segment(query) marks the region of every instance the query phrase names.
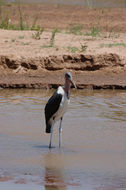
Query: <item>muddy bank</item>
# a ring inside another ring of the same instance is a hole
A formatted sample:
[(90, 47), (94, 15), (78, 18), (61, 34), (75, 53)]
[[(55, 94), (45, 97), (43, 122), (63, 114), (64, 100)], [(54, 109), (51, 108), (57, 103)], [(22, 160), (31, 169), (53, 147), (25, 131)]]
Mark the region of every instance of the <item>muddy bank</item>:
[(118, 55), (110, 53), (111, 54), (93, 55), (76, 54), (70, 55), (58, 55), (43, 57), (37, 57), (31, 58), (11, 56), (0, 56), (0, 74), (1, 72), (0, 81), (0, 87), (3, 88), (57, 88), (58, 85), (62, 85), (64, 82), (64, 72), (68, 71), (68, 70), (72, 72), (75, 81), (78, 89), (82, 89), (86, 88), (93, 89), (126, 89), (126, 79), (125, 75), (126, 69), (126, 60)]
[(2, 70), (2, 68), (6, 71), (11, 71), (17, 73), (27, 72), (30, 71), (30, 72), (34, 71), (40, 72), (44, 70), (49, 71), (56, 71), (65, 69), (69, 70), (80, 71), (94, 71), (99, 70), (105, 68), (113, 69), (116, 68), (116, 69), (126, 67), (126, 63), (125, 59), (120, 58), (117, 54), (114, 54), (110, 53), (112, 54), (94, 55), (75, 54), (73, 55), (57, 55), (59, 56), (54, 55), (46, 57), (24, 58), (22, 57), (19, 58), (15, 56), (0, 56), (0, 66)]

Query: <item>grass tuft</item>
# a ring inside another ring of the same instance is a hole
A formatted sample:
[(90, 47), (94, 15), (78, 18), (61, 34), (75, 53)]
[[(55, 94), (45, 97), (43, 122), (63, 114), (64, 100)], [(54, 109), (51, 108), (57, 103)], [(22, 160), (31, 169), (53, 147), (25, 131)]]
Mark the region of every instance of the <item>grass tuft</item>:
[(60, 32), (58, 31), (60, 30), (56, 28), (56, 29), (53, 30), (51, 36), (49, 45), (44, 45), (40, 47), (42, 48), (49, 48), (54, 47), (54, 41), (56, 33)]
[(86, 44), (82, 45), (84, 44), (81, 44), (81, 50), (79, 51), (84, 52), (87, 50), (87, 45)]
[(44, 30), (44, 28), (40, 28), (40, 29), (36, 31), (36, 32), (32, 34), (32, 38), (36, 40), (40, 40), (41, 38), (41, 36)]
[(90, 32), (86, 32), (86, 35), (89, 36), (95, 37), (100, 36), (100, 31), (98, 27), (94, 26), (95, 27), (92, 27)]
[(69, 30), (69, 32), (68, 33), (76, 35), (82, 35), (82, 33), (83, 25), (75, 24), (77, 25), (74, 24), (70, 25)]
[(22, 12), (20, 2), (18, 4), (18, 9), (20, 18), (19, 22), (20, 26), (20, 30), (24, 30), (24, 27), (26, 26), (24, 26)]
[(24, 39), (24, 36), (20, 35), (22, 36), (18, 36), (19, 39)]
[(50, 41), (50, 47), (53, 47), (54, 45), (54, 39), (56, 34), (59, 30), (57, 28), (53, 30), (52, 33)]
[(74, 47), (68, 47), (68, 51), (72, 51), (70, 52), (74, 53), (78, 51), (80, 50), (78, 48), (73, 46)]
[(108, 48), (115, 47), (126, 47), (126, 43), (112, 43), (108, 44), (101, 44), (100, 47), (110, 47)]

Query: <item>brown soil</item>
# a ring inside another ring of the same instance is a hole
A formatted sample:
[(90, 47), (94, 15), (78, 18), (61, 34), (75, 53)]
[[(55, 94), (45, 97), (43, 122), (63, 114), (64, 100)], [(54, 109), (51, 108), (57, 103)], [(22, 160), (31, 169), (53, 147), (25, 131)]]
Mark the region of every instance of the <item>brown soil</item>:
[[(28, 5), (23, 5), (24, 14), (31, 23), (35, 17), (35, 15), (39, 14), (37, 22), (38, 24), (49, 29), (54, 28), (59, 28), (65, 30), (55, 34), (54, 45), (50, 48), (50, 41), (52, 33), (51, 31), (46, 29), (41, 35), (39, 40), (33, 39), (37, 32), (31, 31), (22, 31), (0, 30), (0, 87), (5, 88), (57, 88), (58, 84), (63, 84), (64, 80), (63, 73), (69, 70), (73, 73), (73, 77), (77, 85), (77, 87), (81, 89), (85, 88), (102, 89), (100, 88), (109, 89), (126, 89), (126, 54), (125, 56), (126, 48), (126, 36), (122, 33), (126, 30), (126, 25), (123, 21), (126, 16), (126, 11), (123, 9), (111, 9), (111, 11), (105, 8), (104, 15), (100, 9), (91, 10), (80, 7), (65, 6), (37, 5), (34, 8), (33, 5), (27, 6)], [(68, 26), (73, 23), (82, 24), (84, 28), (79, 35), (68, 33)], [(90, 34), (92, 30), (88, 30), (88, 36), (85, 32), (85, 28), (89, 29), (93, 26), (100, 26), (104, 31), (100, 31), (96, 37)], [(17, 22), (16, 18), (18, 19), (17, 11), (15, 10), (14, 6), (9, 7), (4, 7), (5, 9), (14, 13), (11, 19), (11, 21)], [(120, 30), (120, 34), (116, 32)]]
[[(126, 24), (125, 20), (126, 16), (126, 9), (124, 8), (116, 8), (92, 9), (86, 8), (82, 6), (73, 6), (57, 5), (39, 4), (35, 3), (33, 4), (25, 4), (21, 5), (21, 11), (23, 19), (23, 22), (26, 24), (31, 25), (35, 24), (45, 28), (54, 29), (54, 28), (63, 29), (70, 28), (68, 27), (72, 24), (80, 24), (82, 25), (84, 30), (90, 29), (95, 26), (99, 27), (99, 29), (106, 31), (113, 32), (111, 31), (118, 32), (124, 32), (125, 34), (126, 28)], [(16, 23), (18, 24), (20, 19), (19, 8), (18, 4), (12, 5), (14, 4), (10, 4), (2, 7), (2, 12), (3, 18), (7, 18), (8, 16), (11, 20), (11, 23)]]

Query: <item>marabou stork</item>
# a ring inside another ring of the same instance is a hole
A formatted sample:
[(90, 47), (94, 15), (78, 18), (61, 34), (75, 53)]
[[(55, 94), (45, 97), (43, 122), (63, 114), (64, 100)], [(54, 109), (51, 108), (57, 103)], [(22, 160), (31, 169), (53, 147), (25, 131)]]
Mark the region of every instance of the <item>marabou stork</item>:
[(47, 103), (45, 107), (45, 113), (46, 129), (46, 133), (51, 133), (50, 136), (49, 148), (51, 148), (52, 138), (53, 131), (54, 125), (56, 121), (60, 120), (59, 131), (59, 148), (61, 145), (61, 140), (62, 124), (62, 120), (64, 115), (67, 110), (68, 105), (70, 100), (70, 91), (71, 83), (76, 89), (76, 86), (72, 79), (72, 74), (70, 72), (66, 72), (65, 75), (65, 84), (62, 88), (62, 86), (59, 86), (55, 93), (51, 96)]

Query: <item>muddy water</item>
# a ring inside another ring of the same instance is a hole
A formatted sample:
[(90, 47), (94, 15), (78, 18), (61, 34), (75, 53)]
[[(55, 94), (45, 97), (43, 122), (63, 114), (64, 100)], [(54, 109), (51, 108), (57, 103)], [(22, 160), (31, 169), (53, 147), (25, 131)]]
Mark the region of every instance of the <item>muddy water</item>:
[[(0, 92), (0, 182), (0, 187), (7, 190), (11, 187), (14, 189), (22, 189), (50, 190), (54, 189), (69, 190), (73, 189), (83, 190), (122, 190), (126, 189), (126, 91), (90, 91), (86, 90), (82, 91), (71, 91), (71, 103), (68, 111), (64, 117), (63, 124), (63, 141), (61, 150), (58, 147), (58, 124), (55, 126), (53, 140), (53, 148), (50, 150), (48, 149), (49, 135), (45, 133), (44, 106), (52, 92), (53, 91), (33, 90), (5, 90), (1, 89)], [(22, 183), (24, 183), (21, 186), (17, 186)]]
[[(111, 7), (109, 8), (115, 7), (119, 8), (120, 7), (126, 7), (126, 1), (124, 0), (108, 0), (110, 1), (102, 0), (27, 0), (27, 3), (44, 3), (59, 4), (75, 5), (90, 7), (88, 8), (104, 8), (104, 7), (108, 8)], [(17, 2), (17, 0), (4, 0), (7, 2)], [(26, 2), (26, 0), (20, 0), (20, 2)]]

